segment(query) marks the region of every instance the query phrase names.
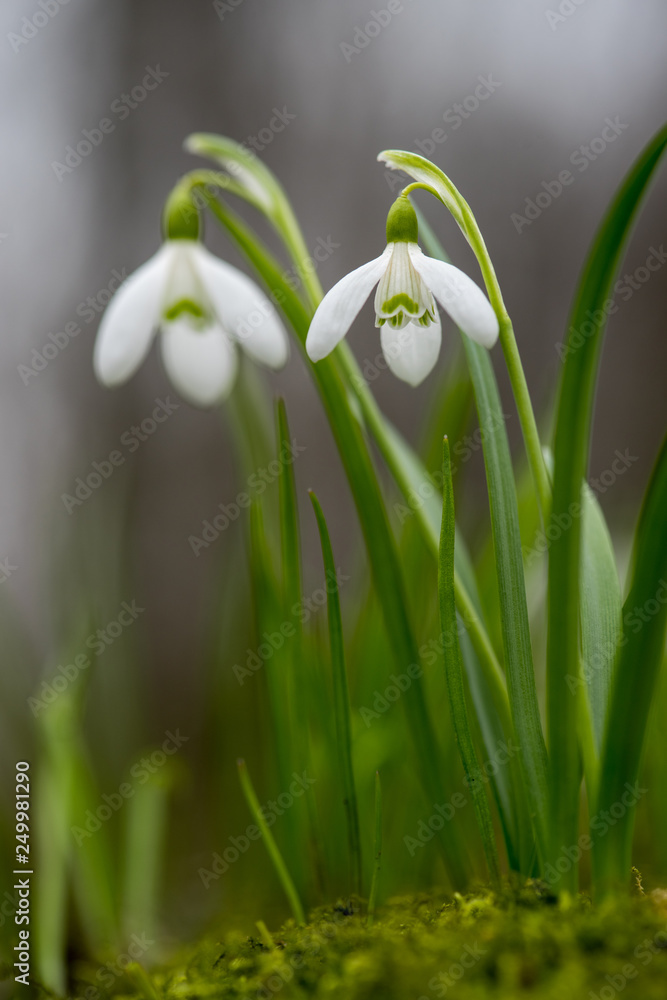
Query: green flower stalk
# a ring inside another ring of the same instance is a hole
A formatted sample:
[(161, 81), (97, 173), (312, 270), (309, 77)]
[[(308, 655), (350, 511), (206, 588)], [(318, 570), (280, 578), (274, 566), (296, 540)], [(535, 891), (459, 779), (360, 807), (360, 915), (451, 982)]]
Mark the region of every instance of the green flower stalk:
[(542, 448), (533, 409), (510, 318), (506, 309), (495, 271), (483, 237), (470, 207), (450, 179), (430, 161), (417, 154), (396, 150), (385, 150), (378, 155), (378, 160), (385, 163), (392, 169), (400, 170), (414, 178), (415, 183), (406, 188), (403, 195), (418, 188), (427, 190), (442, 202), (453, 216), (476, 255), (489, 297), (498, 320), (501, 343), (521, 424), (526, 449), (544, 524), (549, 516), (551, 501), (551, 487), (542, 452)]

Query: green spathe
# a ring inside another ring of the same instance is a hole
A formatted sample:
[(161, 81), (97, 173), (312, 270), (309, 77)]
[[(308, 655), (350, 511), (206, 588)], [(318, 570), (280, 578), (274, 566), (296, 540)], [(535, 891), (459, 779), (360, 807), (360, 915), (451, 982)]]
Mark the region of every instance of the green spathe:
[(386, 235), (388, 243), (399, 242), (418, 243), (418, 223), (415, 211), (406, 195), (401, 195), (393, 204), (387, 216)]
[(199, 210), (193, 201), (191, 186), (187, 183), (179, 183), (172, 190), (165, 203), (162, 222), (163, 234), (165, 239), (199, 239), (201, 232)]

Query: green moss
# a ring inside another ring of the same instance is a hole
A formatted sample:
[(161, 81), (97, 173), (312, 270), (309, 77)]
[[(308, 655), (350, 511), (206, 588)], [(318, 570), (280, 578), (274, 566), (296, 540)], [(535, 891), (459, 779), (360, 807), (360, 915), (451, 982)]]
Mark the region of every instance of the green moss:
[[(394, 899), (370, 930), (360, 907), (345, 905), (314, 912), (310, 925), (300, 928), (289, 922), (273, 935), (274, 948), (264, 927), (253, 937), (232, 932), (199, 945), (173, 967), (152, 971), (151, 980), (157, 996), (165, 998), (279, 998), (286, 1000), (309, 997), (355, 1000), (431, 1000), (452, 995), (457, 1000), (533, 996), (554, 1000), (611, 1000), (619, 992), (645, 1000), (663, 1000), (667, 994), (667, 891), (626, 899), (594, 909), (584, 897), (568, 905), (558, 905), (535, 884), (498, 894), (485, 890), (463, 897), (446, 898), (433, 894)], [(115, 996), (150, 997), (148, 989), (133, 994), (131, 985), (119, 983)]]

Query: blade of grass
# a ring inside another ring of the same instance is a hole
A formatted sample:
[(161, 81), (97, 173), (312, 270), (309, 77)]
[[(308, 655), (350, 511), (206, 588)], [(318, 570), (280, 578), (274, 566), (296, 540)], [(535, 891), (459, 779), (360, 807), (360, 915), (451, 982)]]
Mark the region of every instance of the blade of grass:
[(499, 393), (488, 351), (464, 337), (464, 346), (472, 379), (482, 438), (498, 584), (505, 666), (513, 726), (521, 749), (519, 753), (528, 804), (535, 831), (535, 837), (540, 858), (546, 858), (548, 835), (548, 762), (537, 697), (530, 636), (516, 493), (512, 462)]
[(382, 851), (382, 793), (379, 772), (376, 771), (375, 780), (374, 834), (374, 844), (373, 855), (374, 861), (368, 905), (367, 926), (372, 926), (376, 912)]
[(442, 438), (442, 431), (444, 427), (451, 441), (456, 442), (462, 440), (471, 418), (473, 401), (472, 388), (460, 341), (454, 341), (449, 347), (446, 372), (439, 383), (423, 425), (422, 442), (419, 452), (427, 470), (439, 473), (440, 469)]
[[(551, 770), (551, 861), (554, 865), (563, 849), (577, 843), (580, 774), (579, 747), (573, 737), (579, 705), (570, 692), (566, 678), (580, 675), (580, 571), (582, 548), (580, 518), (572, 514), (580, 508), (582, 483), (588, 472), (594, 397), (609, 302), (616, 273), (644, 192), (667, 144), (667, 128), (663, 128), (648, 144), (622, 183), (598, 231), (582, 273), (571, 316), (557, 412), (554, 447), (554, 486), (551, 525), (569, 524), (568, 529), (555, 531), (549, 557), (547, 669), (547, 715)], [(573, 864), (561, 880), (562, 889), (575, 893), (577, 885), (577, 869)]]
[(122, 907), (123, 925), (128, 936), (135, 932), (145, 932), (148, 937), (152, 937), (155, 930), (167, 828), (167, 808), (172, 776), (164, 769), (144, 784), (138, 786), (126, 805), (124, 847), (124, 869)]
[(261, 833), (278, 878), (282, 886), (297, 924), (305, 925), (306, 921), (304, 911), (296, 888), (268, 825), (253, 786), (244, 760), (240, 758), (237, 762), (240, 781), (243, 793), (249, 808)]
[(638, 780), (650, 709), (655, 693), (663, 654), (667, 622), (667, 445), (665, 438), (646, 493), (636, 532), (630, 588), (623, 609), (624, 630), (614, 675), (601, 757), (600, 785), (596, 813), (607, 811), (619, 803), (624, 807), (622, 815), (603, 835), (596, 833), (593, 847), (594, 885), (598, 894), (602, 895), (629, 881), (636, 802), (640, 796)]
[[(282, 557), (282, 573), (283, 621), (292, 624), (293, 633), (287, 640), (283, 648), (287, 673), (286, 682), (289, 703), (293, 710), (293, 743), (299, 769), (312, 772), (312, 758), (310, 740), (310, 721), (312, 707), (309, 703), (309, 678), (306, 673), (302, 617), (294, 615), (293, 609), (302, 606), (303, 596), (299, 518), (292, 444), (284, 399), (278, 399), (276, 406), (277, 455), (280, 468), (279, 481), (280, 530)], [(309, 828), (309, 850), (320, 890), (324, 892), (324, 866), (321, 853), (322, 837), (315, 796), (311, 794), (306, 799)]]
[[(72, 871), (74, 892), (81, 923), (91, 951), (96, 952), (118, 945), (118, 895), (112, 841), (109, 830), (105, 825), (91, 834), (88, 830), (78, 828), (72, 856)], [(75, 830), (88, 814), (94, 814), (99, 807), (99, 791), (92, 768), (87, 758), (83, 739), (79, 731), (74, 730), (71, 735), (74, 777), (72, 796), (72, 815), (73, 825), (68, 834), (74, 839)], [(73, 718), (73, 725), (78, 725)]]
[(582, 611), (582, 649), (584, 674), (595, 738), (596, 752), (600, 751), (603, 735), (615, 654), (622, 627), (622, 597), (612, 540), (603, 514), (595, 495), (585, 483), (583, 488), (582, 561), (580, 578)]
[(482, 771), (478, 761), (470, 728), (463, 681), (463, 665), (458, 636), (454, 582), (455, 523), (454, 500), (451, 461), (447, 437), (443, 443), (443, 505), (441, 537), (439, 555), (438, 586), (442, 634), (449, 637), (451, 641), (445, 645), (445, 671), (452, 719), (466, 778), (466, 782), (471, 791), (475, 812), (490, 876), (494, 882), (498, 882), (500, 875), (499, 863), (490, 811), (484, 786)]
[[(251, 505), (249, 514), (250, 552), (250, 562), (253, 584), (257, 633), (272, 632), (279, 627), (282, 620), (281, 607), (277, 581), (273, 572), (273, 555), (268, 546), (265, 533), (261, 502), (257, 498)], [(275, 750), (276, 774), (281, 789), (287, 789), (292, 779), (293, 765), (291, 731), (291, 706), (287, 696), (282, 659), (278, 650), (271, 659), (265, 661), (262, 671), (267, 691)], [(305, 886), (305, 875), (303, 865), (301, 813), (295, 808), (289, 810), (285, 818), (286, 833), (284, 842), (289, 867), (300, 886)]]
[(310, 496), (317, 521), (320, 538), (327, 585), (328, 618), (334, 693), (334, 708), (340, 777), (343, 788), (350, 858), (350, 867), (353, 892), (360, 896), (362, 885), (362, 864), (359, 819), (352, 756), (350, 707), (341, 615), (335, 562), (326, 521), (320, 504), (315, 494), (311, 491)]
[(63, 727), (67, 730), (68, 722), (62, 718), (72, 708), (62, 697), (53, 703), (39, 722), (43, 740), (43, 748), (35, 775), (34, 830), (37, 863), (39, 874), (35, 902), (35, 964), (39, 981), (58, 995), (63, 996), (66, 990), (66, 953), (68, 918), (68, 886), (73, 842), (70, 831), (74, 773), (72, 757), (61, 737)]

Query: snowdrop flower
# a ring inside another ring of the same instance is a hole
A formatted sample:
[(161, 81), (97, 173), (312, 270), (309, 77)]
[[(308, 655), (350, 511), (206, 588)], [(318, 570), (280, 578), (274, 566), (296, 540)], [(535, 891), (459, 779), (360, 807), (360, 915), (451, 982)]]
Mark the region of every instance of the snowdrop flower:
[(271, 303), (251, 279), (235, 268), (210, 254), (197, 238), (167, 238), (158, 252), (124, 282), (111, 300), (100, 324), (94, 351), (94, 369), (99, 380), (108, 387), (120, 385), (134, 374), (146, 356), (158, 327), (161, 332), (161, 353), (166, 370), (174, 386), (181, 396), (195, 405), (209, 406), (226, 398), (233, 386), (239, 365), (238, 352), (239, 346), (254, 360), (276, 369), (283, 366), (289, 356), (287, 335)]
[(425, 256), (418, 245), (417, 217), (407, 197), (402, 194), (393, 205), (387, 220), (387, 246), (382, 255), (348, 274), (325, 295), (312, 320), (306, 342), (307, 353), (313, 362), (320, 360), (330, 353), (346, 334), (376, 284), (375, 306), (376, 326), (380, 328), (381, 345), (387, 364), (396, 376), (414, 386), (420, 384), (432, 370), (438, 358), (441, 344), (441, 326), (435, 299), (469, 338), (488, 348), (492, 347), (498, 337), (499, 329), (497, 317), (483, 291), (462, 271), (450, 264)]

